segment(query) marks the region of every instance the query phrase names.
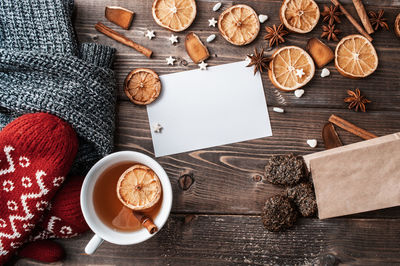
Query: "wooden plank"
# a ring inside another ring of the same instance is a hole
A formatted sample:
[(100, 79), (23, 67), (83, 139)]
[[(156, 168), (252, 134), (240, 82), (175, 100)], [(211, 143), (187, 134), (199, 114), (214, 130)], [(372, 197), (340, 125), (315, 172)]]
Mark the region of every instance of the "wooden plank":
[[(145, 67), (151, 68), (160, 74), (165, 74), (198, 68), (191, 61), (185, 51), (183, 42), (185, 34), (190, 30), (196, 32), (204, 41), (212, 32), (218, 35), (213, 43), (207, 44), (212, 56), (207, 62), (211, 66), (243, 60), (246, 55), (253, 52), (254, 47), (266, 47), (263, 37), (266, 33), (264, 26), (280, 23), (277, 14), (281, 1), (240, 1), (240, 3), (247, 3), (255, 9), (257, 13), (263, 13), (269, 15), (270, 19), (262, 25), (260, 33), (256, 41), (249, 45), (242, 47), (236, 47), (226, 42), (219, 34), (217, 28), (208, 27), (208, 19), (213, 16), (217, 19), (219, 12), (212, 12), (211, 9), (215, 2), (197, 1), (198, 13), (194, 23), (186, 32), (174, 34), (179, 36), (180, 42), (174, 46), (169, 43), (168, 38), (171, 33), (158, 26), (154, 21), (151, 14), (151, 1), (125, 1), (115, 0), (109, 1), (105, 4), (100, 4), (98, 0), (77, 1), (77, 17), (75, 21), (76, 30), (81, 41), (97, 42), (115, 47), (118, 49), (115, 65), (118, 85), (118, 94), (121, 100), (128, 100), (123, 91), (123, 81), (128, 72), (134, 68)], [(262, 75), (268, 104), (301, 107), (341, 108), (345, 107), (342, 100), (346, 95), (346, 89), (360, 88), (363, 93), (374, 102), (368, 108), (374, 110), (400, 110), (400, 77), (398, 73), (398, 56), (392, 56), (398, 53), (398, 40), (392, 31), (388, 32), (382, 30), (374, 34), (374, 44), (379, 55), (379, 66), (377, 71), (370, 77), (360, 80), (354, 80), (343, 77), (336, 70), (332, 61), (328, 66), (332, 74), (326, 78), (319, 77), (321, 70), (317, 70), (315, 78), (305, 87), (306, 93), (301, 99), (297, 99), (292, 93), (280, 93), (271, 84), (266, 74)], [(95, 31), (94, 25), (97, 21), (101, 21), (112, 28), (125, 34), (142, 45), (147, 46), (154, 51), (154, 57), (150, 60), (133, 50), (115, 42)], [(131, 9), (136, 12), (131, 31), (125, 31), (105, 20), (103, 13), (105, 5), (120, 5)], [(366, 10), (385, 9), (385, 15), (389, 21), (394, 21), (395, 16), (400, 10), (400, 5), (390, 1), (379, 1), (379, 7), (370, 5), (377, 5), (376, 1), (367, 1)], [(296, 45), (305, 48), (308, 38), (317, 37), (321, 34), (321, 23), (309, 34), (290, 34), (287, 38), (286, 45)], [(343, 23), (338, 26), (343, 32), (341, 36), (358, 33), (353, 26), (343, 17)], [(165, 58), (171, 55), (177, 57), (179, 61), (183, 59), (190, 63), (186, 67), (179, 64), (174, 66), (167, 66)], [(150, 41), (144, 35), (147, 29), (155, 30), (156, 38)], [(355, 11), (350, 1), (343, 1), (351, 12), (356, 16)], [(234, 1), (225, 1), (222, 10), (238, 2)], [(329, 41), (329, 45), (333, 50), (337, 43)], [(330, 1), (320, 1), (320, 7), (324, 4)], [(271, 55), (274, 50), (267, 52)]]
[[(265, 198), (279, 192), (281, 188), (270, 184), (264, 180), (260, 183), (253, 180), (256, 175), (262, 175), (266, 159), (271, 155), (289, 153), (306, 154), (317, 151), (323, 150), (323, 142), (321, 138), (322, 127), (332, 113), (336, 114), (379, 136), (400, 131), (400, 112), (371, 112), (367, 114), (355, 112), (343, 109), (293, 108), (287, 107), (284, 114), (274, 112), (269, 108), (271, 123), (274, 137), (270, 137), (175, 155), (162, 157), (157, 159), (168, 172), (174, 191), (174, 197), (173, 211), (178, 212), (203, 213), (221, 213), (254, 214), (259, 213)], [(116, 143), (117, 150), (136, 150), (154, 156), (146, 109), (127, 102), (120, 102), (118, 108), (119, 117), (117, 126)], [(188, 191), (181, 191), (177, 184), (179, 177), (185, 173), (192, 173), (196, 181)], [(341, 129), (337, 129), (343, 143), (348, 144), (362, 140)], [(306, 145), (306, 140), (316, 138), (320, 144), (315, 150)], [(400, 217), (400, 208), (394, 208), (393, 216)]]
[[(129, 246), (119, 246), (104, 242), (96, 252), (94, 256), (82, 255), (84, 248), (93, 233), (88, 233), (81, 237), (69, 240), (63, 240), (57, 241), (65, 247), (67, 256), (64, 264), (73, 265), (81, 264), (112, 265), (228, 265), (241, 264), (264, 265), (335, 265), (339, 263), (355, 265), (395, 265), (400, 263), (400, 224), (398, 220), (330, 219), (321, 221), (317, 219), (300, 219), (294, 228), (286, 232), (280, 233), (271, 233), (264, 229), (259, 216), (238, 216), (202, 215), (190, 216), (186, 218), (182, 215), (173, 215), (162, 230), (154, 237), (148, 241), (139, 245)], [(28, 260), (20, 260), (15, 265), (38, 265)]]

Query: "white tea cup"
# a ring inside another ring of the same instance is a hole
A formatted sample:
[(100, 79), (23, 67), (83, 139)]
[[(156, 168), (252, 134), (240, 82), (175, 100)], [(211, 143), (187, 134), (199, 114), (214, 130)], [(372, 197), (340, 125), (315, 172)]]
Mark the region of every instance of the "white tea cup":
[(170, 181), (166, 173), (159, 163), (147, 155), (138, 152), (130, 151), (122, 151), (113, 153), (99, 160), (90, 170), (86, 176), (82, 186), (80, 200), (81, 208), (85, 219), (90, 228), (95, 234), (85, 247), (86, 254), (93, 254), (102, 243), (105, 240), (111, 243), (122, 245), (129, 245), (143, 242), (155, 235), (150, 233), (144, 228), (131, 232), (124, 232), (118, 231), (109, 227), (102, 222), (96, 213), (93, 202), (93, 193), (96, 182), (103, 172), (110, 167), (118, 163), (130, 161), (139, 163), (148, 166), (156, 173), (160, 180), (162, 187), (163, 198), (159, 212), (153, 221), (159, 232), (167, 220), (171, 210), (172, 204), (172, 190)]

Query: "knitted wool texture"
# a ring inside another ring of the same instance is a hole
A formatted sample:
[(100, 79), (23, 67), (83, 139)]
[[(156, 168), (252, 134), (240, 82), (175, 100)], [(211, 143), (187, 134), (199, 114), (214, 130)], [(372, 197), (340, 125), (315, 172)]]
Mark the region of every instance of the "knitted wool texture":
[(5, 127), (0, 133), (0, 237), (0, 265), (6, 262), (16, 249), (26, 240), (35, 226), (41, 218), (50, 201), (57, 190), (61, 187), (66, 175), (69, 171), (78, 149), (78, 141), (75, 133), (68, 123), (55, 116), (45, 113), (38, 113), (24, 115), (18, 118)]
[(73, 6), (73, 0), (0, 0), (0, 129), (15, 118), (24, 113), (41, 112), (46, 112), (54, 114), (70, 123), (79, 136), (79, 149), (77, 158), (73, 168), (85, 171), (90, 167), (93, 162), (112, 151), (113, 147), (114, 118), (115, 114), (115, 82), (111, 66), (115, 50), (109, 47), (91, 43), (78, 45), (75, 36), (71, 21)]

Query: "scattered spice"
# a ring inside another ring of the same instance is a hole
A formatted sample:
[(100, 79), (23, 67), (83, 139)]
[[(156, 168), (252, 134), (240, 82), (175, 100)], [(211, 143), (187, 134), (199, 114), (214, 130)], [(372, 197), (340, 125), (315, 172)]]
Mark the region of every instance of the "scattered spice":
[(363, 139), (367, 140), (378, 137), (376, 135), (365, 130), (343, 119), (333, 114), (329, 117), (328, 121), (337, 126), (353, 134), (362, 138)]
[(370, 22), (376, 31), (379, 27), (384, 28), (387, 30), (389, 30), (388, 24), (386, 23), (387, 19), (383, 17), (384, 13), (384, 10), (382, 9), (377, 13), (371, 11), (368, 13), (370, 18)]
[(324, 8), (323, 12), (321, 12), (322, 17), (323, 15), (323, 21), (329, 23), (329, 25), (333, 25), (336, 20), (337, 23), (341, 23), (341, 21), (339, 17), (344, 14), (342, 12), (338, 11), (339, 6), (331, 5), (329, 7), (325, 5), (324, 4)]
[(304, 178), (305, 174), (305, 165), (302, 157), (290, 154), (288, 155), (275, 155), (270, 157), (265, 167), (265, 174), (266, 180), (273, 184), (280, 185), (288, 186), (292, 186), (297, 184)]
[(335, 129), (334, 125), (330, 122), (329, 122), (325, 124), (322, 131), (322, 136), (324, 143), (325, 149), (330, 149), (338, 147), (343, 146), (343, 145)]
[(331, 1), (335, 6), (339, 6), (339, 7), (341, 11), (351, 23), (359, 32), (371, 42), (373, 40), (372, 38), (364, 29), (354, 18), (340, 3), (339, 0), (331, 0)]
[(313, 187), (311, 183), (301, 183), (293, 187), (286, 188), (285, 192), (286, 196), (294, 202), (298, 210), (301, 214), (302, 216), (307, 217), (313, 216), (317, 211), (317, 205), (314, 191)]
[(111, 22), (121, 27), (127, 31), (130, 27), (132, 23), (134, 12), (124, 8), (115, 6), (106, 6), (105, 11), (105, 17)]
[(339, 39), (337, 37), (338, 34), (341, 33), (341, 30), (334, 28), (336, 27), (334, 23), (333, 25), (324, 25), (322, 26), (323, 32), (321, 35), (321, 38), (327, 38), (328, 41), (332, 40), (331, 39), (337, 42)]
[(334, 54), (330, 47), (317, 38), (313, 38), (309, 39), (307, 44), (306, 49), (309, 52), (318, 68), (321, 68), (327, 64), (335, 58)]
[(115, 31), (110, 28), (99, 22), (95, 25), (96, 30), (102, 33), (112, 39), (125, 45), (130, 47), (143, 54), (149, 58), (151, 58), (152, 52), (151, 50), (140, 45), (128, 38), (124, 35)]
[(349, 90), (347, 90), (348, 97), (344, 99), (344, 102), (349, 103), (349, 104), (348, 108), (351, 109), (355, 108), (356, 113), (357, 112), (359, 108), (362, 112), (366, 112), (366, 106), (364, 106), (368, 103), (370, 103), (372, 102), (363, 96), (358, 88), (356, 88), (355, 91)]
[(269, 67), (269, 63), (272, 59), (272, 58), (264, 56), (264, 49), (263, 49), (258, 53), (257, 49), (255, 47), (254, 52), (254, 54), (252, 55), (248, 55), (251, 61), (250, 62), (247, 66), (248, 67), (254, 66), (254, 76), (258, 70), (261, 74), (263, 71), (263, 69), (268, 69)]
[(278, 46), (280, 42), (281, 43), (285, 42), (284, 38), (282, 37), (288, 34), (288, 31), (286, 31), (283, 24), (280, 24), (277, 28), (275, 24), (271, 27), (266, 26), (267, 35), (265, 35), (264, 39), (267, 40), (269, 40), (269, 47), (273, 47), (271, 46), (276, 45)]
[(297, 218), (297, 212), (295, 208), (293, 203), (289, 199), (289, 198), (283, 195), (277, 195), (273, 196), (266, 200), (263, 210), (262, 217), (262, 221), (266, 229), (273, 232), (283, 231), (293, 226)]
[(207, 48), (203, 43), (197, 34), (191, 32), (186, 35), (185, 40), (185, 47), (187, 52), (189, 56), (195, 64), (199, 64), (201, 62), (205, 60), (210, 56), (209, 52)]

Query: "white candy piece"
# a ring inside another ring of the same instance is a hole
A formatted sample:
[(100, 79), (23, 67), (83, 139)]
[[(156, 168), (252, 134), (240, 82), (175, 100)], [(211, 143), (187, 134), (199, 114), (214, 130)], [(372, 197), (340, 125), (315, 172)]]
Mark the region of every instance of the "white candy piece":
[(321, 77), (325, 78), (323, 77), (326, 77), (330, 75), (330, 72), (328, 68), (324, 68), (323, 70), (322, 68)]
[(169, 38), (169, 42), (170, 40), (171, 44), (177, 43), (178, 41), (178, 36), (176, 36), (173, 34), (172, 33), (170, 37)]
[(170, 55), (167, 59), (166, 57), (166, 61), (168, 65), (174, 65), (174, 62), (177, 60), (171, 56)]
[(207, 66), (208, 64), (203, 61), (199, 64), (198, 65), (201, 71), (202, 70), (207, 70)]
[(315, 148), (317, 145), (317, 140), (315, 139), (309, 139), (308, 141), (307, 139), (307, 143), (311, 148)]
[(146, 34), (144, 35), (150, 39), (148, 40), (150, 40), (155, 37), (154, 30), (147, 30)]
[(279, 113), (284, 113), (284, 109), (277, 107), (273, 107), (273, 111)]
[(213, 41), (216, 37), (216, 35), (214, 34), (212, 34), (208, 36), (206, 41), (209, 43)]
[(302, 89), (298, 89), (294, 91), (295, 96), (298, 98), (302, 97), (305, 91)]
[(217, 21), (218, 20), (215, 20), (214, 16), (213, 18), (208, 20), (210, 28), (212, 25), (212, 27), (216, 27)]
[(259, 18), (260, 23), (264, 23), (268, 18), (268, 16), (263, 14), (261, 14), (258, 16)]
[(156, 133), (161, 133), (161, 132), (163, 128), (159, 123), (157, 123), (153, 125), (153, 131)]
[(221, 2), (219, 2), (215, 4), (213, 8), (214, 13), (215, 12), (219, 10), (222, 5)]

